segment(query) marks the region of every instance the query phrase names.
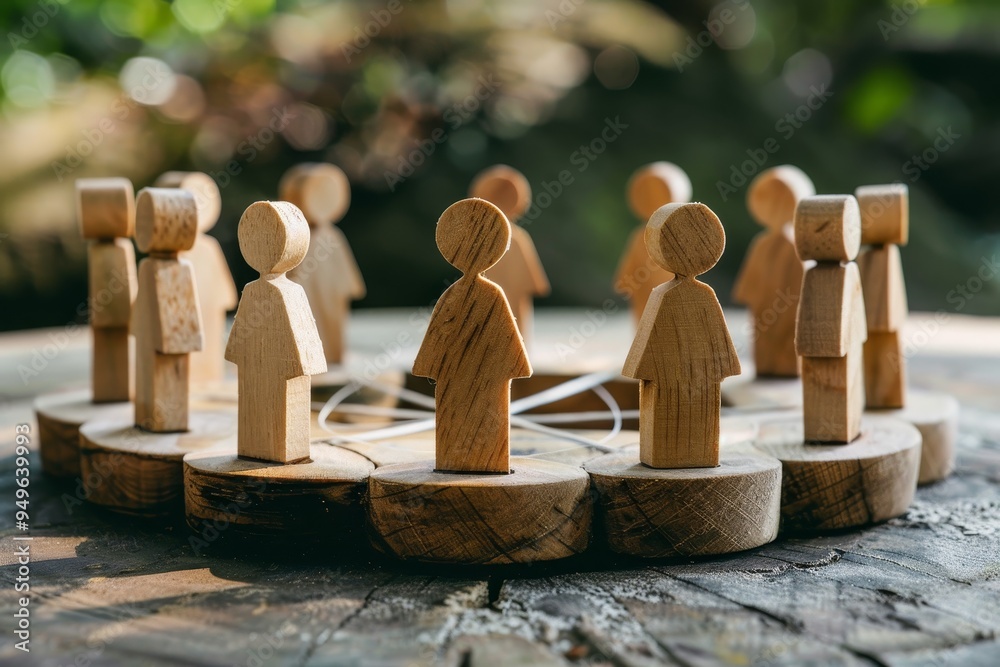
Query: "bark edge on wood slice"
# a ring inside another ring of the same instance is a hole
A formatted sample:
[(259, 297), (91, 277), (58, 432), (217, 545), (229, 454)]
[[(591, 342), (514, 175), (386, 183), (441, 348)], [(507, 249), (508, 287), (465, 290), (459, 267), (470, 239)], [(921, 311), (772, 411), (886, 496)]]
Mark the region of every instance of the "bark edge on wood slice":
[(782, 462), (781, 514), (783, 531), (810, 532), (855, 528), (885, 521), (903, 514), (913, 500), (919, 473), (921, 454), (921, 435), (915, 426), (899, 420), (885, 417), (865, 417), (859, 438), (846, 445), (814, 445), (805, 443), (803, 423), (801, 416), (761, 424), (761, 431), (754, 447)]
[(637, 451), (609, 454), (583, 464), (597, 493), (599, 533), (614, 552), (649, 558), (721, 555), (750, 549), (772, 542), (778, 535), (781, 492), (781, 463), (744, 445), (724, 452), (717, 468), (654, 469), (640, 463)]
[(131, 402), (105, 403), (93, 403), (91, 389), (83, 389), (41, 395), (34, 400), (34, 409), (38, 426), (39, 450), (43, 473), (59, 477), (80, 477), (80, 427), (86, 422), (97, 419), (131, 420), (133, 411)]
[(188, 453), (235, 445), (236, 412), (208, 412), (192, 411), (190, 415), (190, 427), (186, 433), (154, 433), (137, 428), (130, 419), (104, 419), (87, 422), (80, 429), (80, 462), (81, 476), (88, 492), (88, 501), (120, 513), (138, 516), (164, 518), (183, 511), (183, 457)]
[(461, 474), (436, 472), (432, 461), (394, 465), (376, 469), (369, 479), (368, 518), (372, 544), (378, 550), (402, 559), (434, 563), (486, 564), (491, 565), (556, 560), (584, 552), (589, 547), (593, 507), (590, 495), (590, 478), (581, 468), (543, 460), (523, 458), (513, 460), (511, 474)]

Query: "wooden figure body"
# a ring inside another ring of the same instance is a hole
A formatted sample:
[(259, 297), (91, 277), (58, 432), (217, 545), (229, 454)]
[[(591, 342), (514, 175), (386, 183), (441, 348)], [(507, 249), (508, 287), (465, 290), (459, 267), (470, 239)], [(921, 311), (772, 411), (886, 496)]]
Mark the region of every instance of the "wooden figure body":
[(497, 207), (482, 199), (467, 199), (454, 204), (443, 213), (437, 225), (436, 238), (439, 249), (451, 264), (463, 272), (463, 276), (445, 291), (435, 307), (425, 336), (413, 366), (414, 375), (436, 379), (436, 470), (452, 472), (509, 473), (509, 412), (511, 379), (531, 375), (531, 367), (512, 312), (501, 288), (481, 275), (498, 260), (510, 245), (510, 223)]
[(150, 254), (139, 266), (138, 293), (130, 325), (136, 339), (136, 378), (135, 425), (147, 431), (161, 433), (180, 432), (188, 430), (189, 384), (189, 353), (202, 349), (203, 341), (201, 319), (192, 267), (188, 261), (178, 257), (178, 253), (192, 248), (197, 234), (197, 213), (194, 196), (184, 189), (144, 188), (139, 194), (137, 201), (136, 241), (140, 251)]
[(511, 239), (509, 248), (499, 261), (485, 272), (485, 277), (499, 285), (505, 294), (523, 339), (529, 342), (533, 327), (533, 299), (550, 295), (551, 287), (529, 233), (516, 223), (531, 204), (531, 190), (527, 179), (518, 171), (506, 165), (497, 165), (483, 171), (474, 178), (469, 190), (470, 197), (485, 199), (499, 208), (507, 218), (511, 226)]
[(908, 191), (906, 184), (860, 186), (855, 193), (860, 208), (862, 229), (861, 236), (862, 244), (868, 246), (858, 258), (867, 316), (868, 339), (864, 347), (866, 401), (868, 409), (900, 409), (906, 407), (906, 361), (903, 349), (902, 329), (909, 313), (899, 246), (907, 244), (909, 234)]
[(800, 373), (800, 361), (794, 346), (797, 313), (805, 266), (796, 253), (793, 224), (795, 207), (802, 198), (816, 194), (812, 182), (802, 171), (789, 164), (766, 170), (756, 177), (748, 189), (747, 206), (754, 219), (767, 229), (754, 239), (736, 281), (732, 297), (733, 301), (747, 306), (753, 319), (754, 355), (757, 377), (797, 377)]
[(326, 360), (330, 365), (343, 363), (345, 347), (345, 337), (350, 311), (350, 301), (363, 298), (367, 291), (359, 268), (343, 233), (334, 225), (342, 219), (350, 204), (350, 183), (342, 170), (332, 164), (320, 163), (306, 163), (295, 166), (285, 174), (279, 186), (280, 198), (297, 206), (304, 215), (310, 229), (311, 237), (306, 255), (299, 265), (287, 275), (304, 288), (315, 319)]
[(640, 380), (640, 459), (643, 464), (655, 468), (713, 467), (719, 465), (719, 428), (722, 379), (740, 374), (740, 365), (721, 307), (713, 290), (695, 278), (716, 265), (725, 247), (724, 231), (717, 217), (703, 204), (669, 204), (660, 208), (650, 217), (646, 237), (650, 256), (665, 270), (674, 274), (676, 278), (653, 289), (638, 327), (638, 331), (624, 366), (623, 375)]
[(225, 335), (227, 312), (236, 308), (238, 296), (235, 284), (219, 242), (207, 233), (217, 224), (221, 211), (221, 196), (217, 185), (211, 177), (204, 173), (171, 171), (163, 174), (156, 180), (156, 187), (185, 189), (194, 196), (197, 212), (198, 232), (193, 248), (179, 255), (189, 261), (193, 267), (202, 319), (204, 344), (202, 350), (191, 354), (189, 376), (192, 386), (196, 387), (221, 382), (225, 376), (223, 341)]
[(868, 335), (860, 274), (855, 259), (860, 248), (861, 226), (857, 201), (850, 195), (808, 197), (802, 200), (796, 210), (795, 233), (798, 253), (802, 261), (815, 260), (817, 264), (806, 271), (798, 314), (795, 349), (803, 359), (803, 402), (806, 442), (850, 443), (858, 437), (864, 408), (863, 347)]
[(648, 253), (645, 238), (646, 222), (655, 211), (666, 204), (688, 202), (692, 191), (690, 179), (681, 168), (671, 162), (655, 162), (641, 168), (634, 173), (627, 186), (627, 196), (630, 209), (642, 223), (630, 236), (615, 275), (615, 291), (629, 299), (634, 319), (638, 323), (651, 293), (654, 288), (671, 280), (674, 276), (653, 260)]
[(239, 225), (240, 248), (246, 260), (262, 277), (245, 286), (226, 349), (226, 359), (238, 366), (239, 396), (238, 450), (241, 457), (291, 464), (309, 457), (310, 436), (310, 376), (327, 371), (323, 349), (304, 289), (284, 275), (300, 263), (306, 254), (309, 243), (309, 227), (298, 207), (286, 202), (257, 202), (246, 209)]

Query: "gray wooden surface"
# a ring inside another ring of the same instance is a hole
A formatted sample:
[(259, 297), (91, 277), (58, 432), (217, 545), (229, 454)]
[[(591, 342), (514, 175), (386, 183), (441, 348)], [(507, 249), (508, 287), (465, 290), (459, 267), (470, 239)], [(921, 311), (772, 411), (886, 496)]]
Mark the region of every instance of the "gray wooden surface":
[[(361, 552), (303, 554), (280, 543), (217, 555), (196, 554), (183, 527), (137, 523), (64, 500), (74, 494), (74, 484), (59, 485), (41, 476), (37, 455), (31, 458), (31, 654), (15, 650), (11, 616), (22, 593), (12, 590), (18, 571), (13, 549), (13, 424), (30, 421), (30, 395), (85, 380), (87, 334), (74, 334), (37, 375), (22, 381), (17, 369), (50, 342), (48, 331), (0, 336), (0, 365), (3, 369), (0, 520), (3, 535), (0, 664), (51, 665), (143, 664), (150, 665), (562, 665), (716, 665), (998, 665), (1000, 659), (1000, 381), (1000, 321), (951, 318), (934, 335), (916, 336), (911, 383), (951, 391), (963, 401), (958, 473), (951, 480), (920, 490), (907, 516), (863, 531), (812, 538), (792, 538), (734, 557), (693, 562), (639, 562), (597, 553), (562, 563), (498, 570), (406, 566)], [(402, 312), (360, 313), (352, 337), (359, 358), (383, 353), (402, 364), (419, 341), (420, 313)], [(555, 346), (588, 319), (583, 311), (540, 312), (535, 358), (560, 358)], [(628, 343), (629, 322), (618, 314), (574, 349), (578, 357), (597, 357)], [(407, 330), (409, 339), (398, 353), (389, 345)], [(919, 316), (910, 327), (915, 333), (933, 319)], [(740, 339), (742, 317), (735, 313), (732, 326)]]

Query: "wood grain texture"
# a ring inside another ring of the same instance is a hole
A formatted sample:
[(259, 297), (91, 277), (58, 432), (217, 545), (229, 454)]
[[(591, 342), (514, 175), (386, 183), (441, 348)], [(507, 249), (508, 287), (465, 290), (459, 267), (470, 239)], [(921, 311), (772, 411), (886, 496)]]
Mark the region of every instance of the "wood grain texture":
[(134, 232), (135, 220), (135, 200), (133, 184), (126, 177), (76, 179), (75, 185), (77, 196), (77, 217), (83, 238), (94, 240), (111, 240), (117, 238), (131, 238)]
[(899, 248), (894, 245), (867, 248), (860, 255), (857, 262), (859, 269), (864, 295), (867, 323), (869, 332), (896, 332), (901, 330), (905, 323), (908, 313), (908, 307), (905, 284)]
[(721, 255), (726, 236), (718, 219), (704, 204), (664, 205), (651, 217), (646, 237), (651, 256), (667, 269), (677, 269), (677, 278), (653, 290), (623, 369), (623, 375), (640, 380), (640, 406), (641, 462), (654, 468), (686, 468), (718, 465), (719, 425), (721, 402), (720, 389), (723, 378), (740, 374), (740, 363), (726, 324), (722, 309), (713, 290), (693, 277), (711, 268)]
[(236, 415), (231, 412), (196, 412), (191, 412), (189, 429), (183, 433), (156, 433), (141, 429), (122, 419), (95, 419), (80, 426), (80, 473), (88, 488), (86, 499), (90, 502), (120, 513), (146, 517), (168, 517), (181, 515), (183, 510), (183, 458), (187, 453), (234, 446)]
[(309, 240), (309, 227), (300, 210), (288, 202), (258, 202), (245, 209), (238, 230), (241, 252), (250, 265), (262, 275), (245, 286), (230, 334), (225, 357), (238, 366), (239, 390), (239, 430), (238, 449), (240, 456), (281, 463), (291, 463), (309, 457), (310, 401), (310, 376), (327, 371), (322, 345), (304, 289), (286, 277), (285, 272), (297, 266), (305, 256)]
[(308, 461), (291, 464), (280, 464), (239, 458), (235, 452), (202, 452), (186, 455), (184, 460), (185, 512), (187, 525), (199, 533), (207, 526), (222, 526), (243, 538), (271, 538), (279, 536), (296, 542), (335, 543), (363, 524), (362, 498), (367, 491), (367, 480), (375, 467), (369, 460), (353, 452), (323, 444), (312, 446)]
[(796, 251), (794, 237), (794, 222), (795, 208), (801, 199), (815, 194), (815, 188), (806, 174), (793, 165), (783, 165), (763, 171), (749, 185), (746, 205), (753, 218), (767, 229), (754, 238), (737, 278), (732, 297), (735, 302), (748, 306), (753, 319), (754, 358), (757, 375), (761, 377), (798, 377), (801, 370), (801, 363), (794, 346), (796, 318), (804, 274), (804, 266)]
[(861, 186), (855, 190), (855, 197), (858, 201), (862, 222), (862, 243), (869, 245), (907, 245), (909, 238), (909, 206), (908, 187), (900, 182), (892, 184)]
[(861, 228), (860, 213), (857, 201), (852, 195), (817, 195), (802, 199), (796, 209), (795, 220), (795, 237), (798, 254), (802, 261), (814, 260), (824, 262), (850, 262), (856, 258), (860, 249), (861, 239)]
[(914, 389), (909, 391), (905, 408), (899, 409), (869, 410), (868, 414), (897, 419), (914, 425), (920, 432), (922, 440), (920, 468), (918, 480), (919, 484), (930, 484), (944, 479), (954, 472), (957, 452), (957, 443), (959, 428), (960, 406), (955, 398), (945, 393), (920, 389)]
[(806, 445), (802, 423), (796, 419), (763, 423), (755, 446), (763, 452), (782, 461), (782, 531), (825, 531), (857, 527), (880, 522), (903, 514), (912, 502), (919, 474), (921, 442), (920, 432), (910, 424), (890, 418), (873, 417), (865, 419), (861, 437), (847, 446)]
[(803, 414), (807, 442), (840, 444), (853, 442), (860, 433), (862, 415), (865, 409), (863, 344), (859, 342), (842, 357), (803, 357)]
[(511, 473), (501, 475), (451, 474), (434, 471), (431, 463), (400, 464), (375, 469), (370, 478), (368, 516), (374, 547), (404, 560), (445, 563), (487, 564), (491, 565), (554, 560), (580, 554), (589, 546), (592, 511), (588, 476), (581, 468), (537, 459), (518, 459)]
[(88, 421), (96, 419), (129, 419), (134, 411), (130, 402), (108, 403), (94, 403), (91, 390), (64, 391), (41, 395), (34, 402), (33, 406), (39, 429), (38, 437), (42, 468), (45, 473), (59, 477), (71, 477), (80, 475), (79, 452), (79, 428)]
[(433, 310), (426, 333), (413, 365), (413, 374), (435, 379), (436, 423), (436, 470), (493, 473), (509, 473), (509, 412), (511, 379), (531, 375), (531, 366), (508, 303), (500, 287), (480, 275), (500, 258), (509, 245), (510, 225), (503, 213), (494, 205), (480, 199), (467, 199), (450, 206), (437, 223), (436, 239), (443, 256), (454, 266), (463, 272), (463, 276), (444, 292)]
[(584, 465), (598, 494), (600, 535), (614, 552), (649, 558), (718, 555), (751, 549), (773, 541), (778, 535), (781, 493), (781, 464), (775, 459), (745, 450), (726, 451), (718, 467), (708, 468), (665, 470), (652, 469), (640, 463), (634, 452), (614, 453), (592, 460)]
[(673, 274), (663, 268), (650, 257), (645, 240), (645, 230), (648, 219), (659, 207), (672, 203), (682, 203), (690, 200), (692, 189), (690, 180), (685, 172), (673, 163), (662, 161), (649, 164), (639, 169), (631, 176), (626, 189), (626, 199), (631, 212), (642, 224), (630, 234), (615, 275), (614, 284), (615, 291), (623, 295), (629, 300), (635, 322), (639, 321), (652, 290), (657, 286), (673, 279)]
[(469, 196), (483, 199), (497, 206), (511, 223), (511, 242), (509, 248), (499, 261), (483, 274), (486, 278), (501, 286), (510, 305), (522, 337), (526, 342), (530, 341), (533, 317), (533, 298), (547, 296), (551, 290), (548, 279), (529, 233), (516, 224), (531, 203), (531, 187), (522, 173), (506, 165), (496, 165), (480, 172), (470, 185)]
[(903, 337), (901, 331), (889, 332), (871, 331), (863, 348), (866, 406), (868, 410), (889, 409), (899, 409), (905, 407), (907, 398), (907, 385), (906, 360)]

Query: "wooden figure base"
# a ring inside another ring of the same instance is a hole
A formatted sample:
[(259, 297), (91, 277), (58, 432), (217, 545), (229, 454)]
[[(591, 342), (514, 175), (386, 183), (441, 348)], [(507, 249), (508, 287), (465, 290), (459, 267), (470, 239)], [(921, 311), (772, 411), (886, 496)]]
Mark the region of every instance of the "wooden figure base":
[(184, 457), (184, 483), (185, 513), (188, 526), (209, 543), (213, 536), (229, 530), (238, 537), (283, 537), (326, 543), (339, 539), (347, 529), (352, 529), (363, 524), (362, 501), (374, 464), (359, 454), (325, 444), (312, 444), (309, 461), (285, 465), (263, 461), (240, 459), (234, 451), (213, 451), (192, 453)]
[(145, 517), (163, 517), (183, 512), (183, 457), (189, 453), (223, 447), (235, 447), (236, 412), (205, 412), (191, 411), (189, 421), (189, 431), (184, 433), (152, 433), (136, 428), (130, 420), (94, 420), (80, 427), (80, 456), (81, 476), (90, 502), (121, 513)]
[(374, 548), (402, 559), (435, 563), (506, 564), (555, 560), (582, 553), (589, 546), (592, 512), (588, 475), (581, 468), (537, 459), (513, 459), (511, 475), (439, 473), (434, 471), (432, 462), (393, 465), (376, 469), (369, 481), (369, 522)]
[(859, 527), (884, 521), (903, 514), (913, 500), (920, 466), (921, 434), (913, 425), (896, 419), (867, 416), (863, 419), (861, 436), (852, 443), (844, 445), (813, 445), (804, 443), (802, 418), (798, 417), (761, 424), (761, 431), (754, 447), (782, 462), (782, 489), (781, 512), (783, 530), (812, 532)]
[(79, 429), (86, 422), (96, 419), (129, 420), (134, 410), (130, 402), (103, 403), (93, 403), (91, 390), (86, 389), (41, 395), (34, 401), (34, 408), (38, 424), (40, 454), (43, 471), (47, 474), (60, 477), (76, 477), (80, 475), (79, 448)]
[[(865, 414), (882, 417), (892, 417), (912, 424), (918, 428), (923, 438), (919, 484), (923, 485), (944, 479), (954, 470), (957, 439), (958, 435), (959, 403), (954, 397), (940, 392), (909, 388), (906, 397), (906, 407), (898, 410), (867, 410)], [(742, 408), (777, 409), (802, 408), (802, 385), (799, 379), (758, 379), (751, 381), (735, 383), (728, 387), (723, 383), (724, 404)]]
[(778, 535), (781, 491), (781, 465), (777, 460), (757, 453), (746, 446), (723, 451), (720, 466), (714, 468), (654, 469), (639, 463), (637, 451), (610, 454), (586, 463), (584, 468), (590, 475), (598, 496), (601, 531), (610, 548), (617, 553), (650, 558), (704, 556), (732, 553), (757, 547), (773, 541)]

